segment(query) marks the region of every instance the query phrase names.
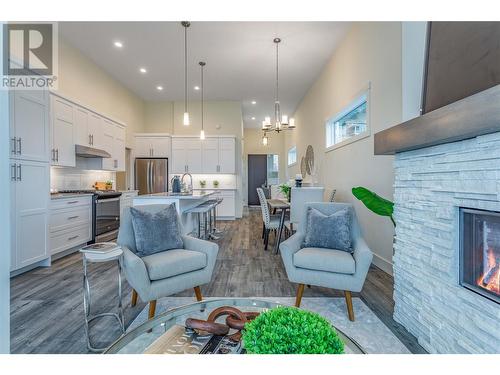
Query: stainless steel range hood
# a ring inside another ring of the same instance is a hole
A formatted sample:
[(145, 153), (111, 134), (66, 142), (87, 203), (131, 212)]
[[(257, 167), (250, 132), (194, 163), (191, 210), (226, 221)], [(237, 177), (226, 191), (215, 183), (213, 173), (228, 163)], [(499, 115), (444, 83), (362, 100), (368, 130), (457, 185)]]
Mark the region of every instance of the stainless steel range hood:
[(87, 158), (111, 158), (111, 156), (108, 152), (103, 150), (81, 145), (76, 145), (75, 148), (75, 152), (76, 156)]

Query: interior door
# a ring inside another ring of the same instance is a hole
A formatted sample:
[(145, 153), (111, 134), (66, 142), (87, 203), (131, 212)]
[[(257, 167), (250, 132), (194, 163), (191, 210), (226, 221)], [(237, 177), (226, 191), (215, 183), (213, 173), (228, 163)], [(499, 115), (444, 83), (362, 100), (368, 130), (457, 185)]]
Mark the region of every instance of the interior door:
[(266, 184), (267, 174), (267, 155), (248, 155), (248, 205), (260, 205), (260, 204), (256, 189)]

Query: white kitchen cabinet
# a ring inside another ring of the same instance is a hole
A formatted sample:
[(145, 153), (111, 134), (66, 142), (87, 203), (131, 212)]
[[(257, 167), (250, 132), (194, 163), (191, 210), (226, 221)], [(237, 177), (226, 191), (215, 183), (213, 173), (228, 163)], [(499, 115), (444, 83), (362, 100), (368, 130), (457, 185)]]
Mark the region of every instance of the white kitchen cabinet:
[(208, 174), (218, 173), (219, 167), (219, 138), (207, 138), (201, 142), (202, 148), (202, 172)]
[(55, 95), (51, 95), (51, 165), (73, 167), (76, 165), (75, 147), (75, 116), (74, 105), (70, 102), (63, 99)]
[(121, 126), (107, 119), (103, 119), (103, 137), (104, 145), (103, 149), (112, 155), (110, 158), (103, 158), (102, 166), (104, 170), (119, 171), (125, 171), (125, 129)]
[(168, 135), (157, 134), (159, 135), (135, 135), (135, 142), (134, 153), (135, 157), (155, 157), (162, 158), (160, 157), (171, 158), (171, 137)]
[(221, 203), (217, 207), (217, 216), (223, 218), (234, 219), (235, 215), (235, 190), (220, 190), (220, 194), (223, 199)]
[(79, 106), (74, 106), (75, 126), (75, 143), (77, 144), (95, 148), (102, 149), (103, 145), (102, 118), (98, 115)]
[(200, 139), (192, 137), (176, 137), (172, 139), (172, 173), (186, 173), (197, 174), (202, 173), (202, 147)]
[(231, 138), (219, 138), (219, 165), (218, 172), (226, 174), (232, 174), (236, 173), (235, 166), (236, 155), (235, 146), (236, 141), (235, 138)]
[(11, 144), (10, 157), (16, 159), (28, 160), (45, 162), (49, 161), (50, 138), (49, 121), (49, 102), (47, 90), (34, 90), (26, 91), (14, 90), (9, 93), (10, 113), (10, 134)]
[(51, 255), (79, 246), (87, 244), (92, 238), (92, 196), (83, 196), (81, 197), (70, 197), (51, 200), (50, 204), (49, 239), (49, 251)]
[(25, 267), (49, 257), (48, 250), (48, 222), (49, 184), (49, 164), (38, 162), (11, 159), (11, 191), (12, 213), (12, 244), (11, 253), (13, 258), (11, 264), (12, 271)]

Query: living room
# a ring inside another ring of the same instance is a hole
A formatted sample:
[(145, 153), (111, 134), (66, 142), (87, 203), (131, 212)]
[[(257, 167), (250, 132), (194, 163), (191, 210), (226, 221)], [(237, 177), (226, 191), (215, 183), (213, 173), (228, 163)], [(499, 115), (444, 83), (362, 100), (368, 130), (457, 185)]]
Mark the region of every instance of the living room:
[[(234, 354), (345, 354), (355, 364), (354, 354), (460, 354), (458, 362), (488, 371), (500, 352), (500, 230), (499, 171), (500, 21), (465, 21), (467, 14), (444, 18), (442, 11), (417, 21), (397, 12), (388, 19), (327, 19), (313, 10), (310, 17), (287, 16), (270, 20), (252, 14), (245, 21), (228, 10), (225, 22), (215, 15), (186, 17), (186, 10), (166, 22), (147, 12), (134, 18), (132, 11), (115, 22), (105, 21), (109, 7), (97, 18), (65, 11), (49, 22), (34, 16), (26, 22), (3, 22), (3, 88), (0, 92), (3, 192), (0, 228), (5, 245), (1, 255), (0, 352), (18, 354)], [(406, 357), (424, 369), (432, 355)], [(18, 6), (12, 6), (10, 19), (20, 19)], [(474, 354), (493, 354), (481, 363)]]

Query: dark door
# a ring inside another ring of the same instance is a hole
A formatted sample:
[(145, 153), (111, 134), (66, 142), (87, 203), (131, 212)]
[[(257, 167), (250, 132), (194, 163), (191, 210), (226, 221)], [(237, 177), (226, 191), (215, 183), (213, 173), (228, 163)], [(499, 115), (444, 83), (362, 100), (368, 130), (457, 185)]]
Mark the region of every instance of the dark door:
[(267, 185), (266, 181), (267, 179), (267, 155), (248, 155), (248, 205), (260, 205), (256, 189), (263, 185)]

